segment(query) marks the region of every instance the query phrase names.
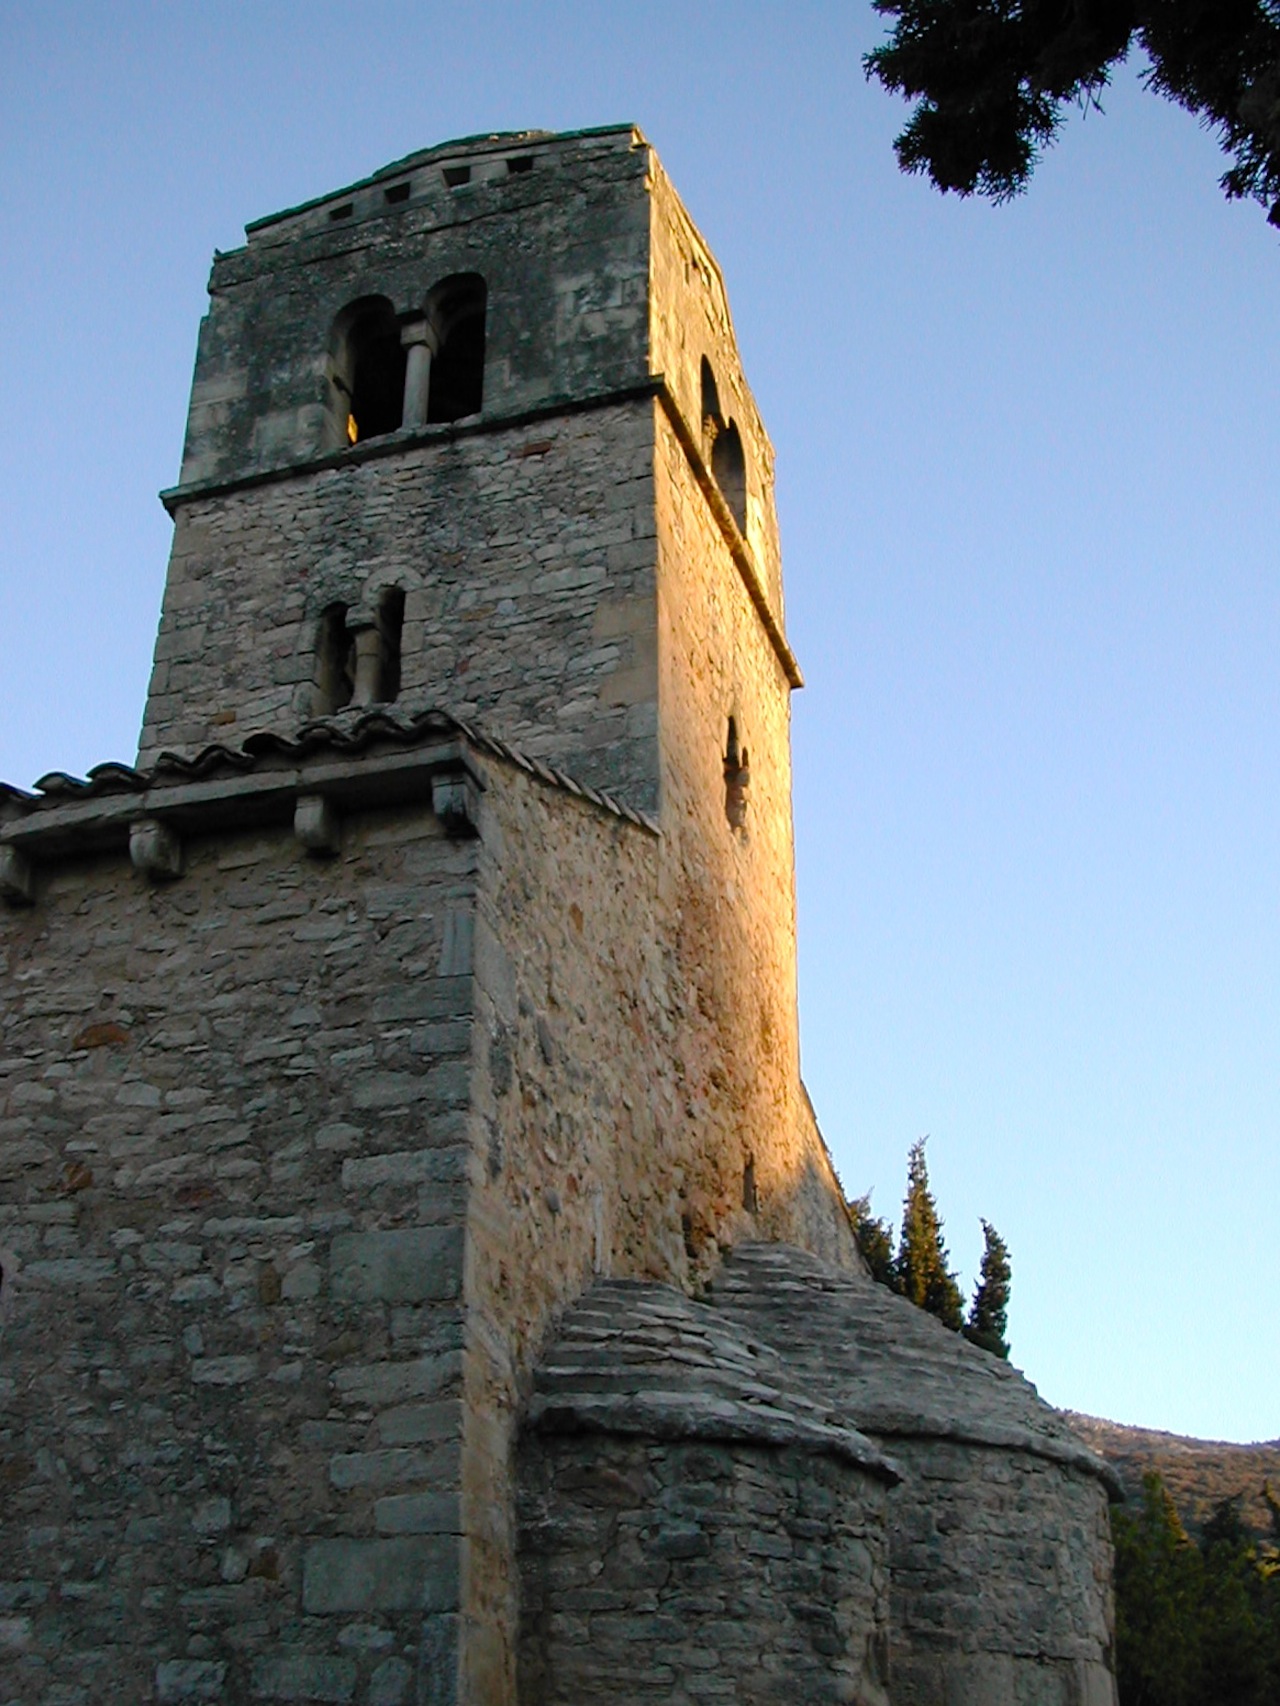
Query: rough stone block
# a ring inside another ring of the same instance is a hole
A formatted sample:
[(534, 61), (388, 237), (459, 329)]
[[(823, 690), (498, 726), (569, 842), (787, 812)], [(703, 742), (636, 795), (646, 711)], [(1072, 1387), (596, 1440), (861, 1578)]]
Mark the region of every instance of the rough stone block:
[(281, 1655), (258, 1658), (253, 1664), (251, 1686), (254, 1697), (275, 1700), (336, 1703), (348, 1702), (353, 1698), (358, 1678), (358, 1665), (351, 1659), (304, 1655)]
[(155, 1676), (156, 1698), (161, 1703), (212, 1700), (222, 1700), (227, 1665), (223, 1662), (199, 1659), (167, 1660), (157, 1666)]
[(393, 1231), (341, 1234), (333, 1240), (330, 1258), (330, 1283), (333, 1296), (359, 1302), (407, 1303), (450, 1300), (459, 1296), (462, 1278), (463, 1236), (461, 1228), (428, 1227)]
[(303, 1605), (306, 1612), (317, 1615), (360, 1612), (447, 1611), (459, 1606), (460, 1544), (456, 1538), (431, 1535), (381, 1539), (339, 1539), (314, 1542), (308, 1549), (304, 1560)]

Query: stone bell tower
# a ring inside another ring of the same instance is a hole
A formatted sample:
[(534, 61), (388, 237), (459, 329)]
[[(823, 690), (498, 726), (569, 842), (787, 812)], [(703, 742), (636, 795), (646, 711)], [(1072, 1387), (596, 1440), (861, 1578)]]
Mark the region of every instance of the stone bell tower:
[[(785, 1238), (850, 1271), (858, 1266), (843, 1200), (799, 1078), (788, 703), (799, 674), (784, 637), (770, 447), (741, 373), (720, 272), (643, 137), (630, 128), (485, 137), (424, 151), (332, 195), (250, 225), (244, 248), (215, 257), (179, 483), (164, 496), (176, 529), (137, 764), (0, 792), (0, 960), (7, 1048), (0, 1078), (0, 1285), (20, 1472), (0, 1541), (33, 1583), (15, 1698), (75, 1697), (91, 1665), (132, 1699), (306, 1699), (514, 1706), (519, 1605), (515, 1454), (537, 1364), (562, 1312), (599, 1280), (699, 1285), (740, 1238)], [(88, 1592), (72, 1628), (50, 1583), (110, 1569), (111, 1593)], [(27, 1557), (27, 1512), (54, 1549)]]

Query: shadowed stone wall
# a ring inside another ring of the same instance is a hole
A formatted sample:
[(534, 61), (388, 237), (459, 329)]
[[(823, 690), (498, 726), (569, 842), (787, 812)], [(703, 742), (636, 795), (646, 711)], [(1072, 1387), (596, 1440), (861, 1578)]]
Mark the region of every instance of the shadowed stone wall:
[[(462, 1259), (467, 1171), (474, 845), (448, 842), (432, 815), (395, 813), (349, 826), (341, 856), (316, 865), (287, 834), (249, 833), (188, 844), (183, 878), (153, 887), (113, 854), (43, 868), (36, 906), (0, 914), (0, 1240), (3, 1271), (0, 1383), (4, 1477), (0, 1672), (4, 1699), (26, 1703), (212, 1699), (404, 1700), (423, 1649), (423, 1621), (459, 1605), (463, 1347)], [(446, 1618), (427, 1639), (451, 1639)]]
[(529, 1706), (684, 1706), (727, 1699), (745, 1706), (888, 1706), (886, 1587), (880, 1507), (846, 1466), (808, 1451), (737, 1443), (661, 1442), (595, 1435), (533, 1440), (524, 1448), (520, 1538), (525, 1562), (524, 1637), (521, 1650), (521, 1700)]

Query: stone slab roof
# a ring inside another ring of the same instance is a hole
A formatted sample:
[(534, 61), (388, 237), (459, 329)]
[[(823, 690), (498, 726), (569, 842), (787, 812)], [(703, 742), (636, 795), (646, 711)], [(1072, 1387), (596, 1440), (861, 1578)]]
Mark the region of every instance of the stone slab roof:
[(779, 1244), (740, 1245), (726, 1262), (708, 1292), (708, 1303), (732, 1327), (781, 1350), (792, 1374), (834, 1425), (855, 1425), (883, 1442), (916, 1436), (1022, 1451), (1085, 1470), (1103, 1480), (1116, 1497), (1122, 1493), (1113, 1471), (1081, 1441), (1062, 1414), (1043, 1401), (1032, 1384), (1011, 1364), (978, 1348), (905, 1299), (867, 1278), (843, 1274), (797, 1248)]
[(267, 784), (296, 774), (299, 781), (323, 781), (325, 761), (362, 760), (424, 750), (445, 741), (463, 741), (476, 751), (510, 763), (544, 783), (574, 795), (656, 834), (660, 826), (648, 816), (437, 707), (406, 714), (380, 708), (360, 714), (345, 713), (305, 723), (292, 738), (269, 732), (252, 733), (238, 746), (211, 744), (191, 757), (165, 751), (149, 768), (139, 769), (116, 761), (96, 766), (82, 779), (55, 770), (38, 779), (31, 792), (0, 781), (0, 840), (22, 823), (36, 831), (42, 817), (55, 817), (67, 807), (95, 803), (122, 808), (122, 816), (141, 815), (178, 800), (178, 791), (253, 777)]
[(890, 1484), (901, 1478), (881, 1449), (851, 1426), (831, 1419), (807, 1397), (794, 1369), (772, 1349), (716, 1310), (662, 1283), (600, 1279), (568, 1313), (537, 1371), (529, 1419), (534, 1428), (551, 1433), (604, 1432), (667, 1439), (700, 1439), (801, 1447), (843, 1458)]

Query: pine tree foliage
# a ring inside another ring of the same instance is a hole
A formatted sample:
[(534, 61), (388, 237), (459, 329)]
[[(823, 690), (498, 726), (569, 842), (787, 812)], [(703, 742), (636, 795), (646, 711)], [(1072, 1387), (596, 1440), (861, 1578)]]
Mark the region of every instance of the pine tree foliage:
[(922, 1137), (910, 1147), (908, 1162), (908, 1183), (896, 1264), (898, 1287), (904, 1296), (942, 1321), (948, 1327), (958, 1332), (963, 1324), (962, 1294), (950, 1266), (942, 1234), (942, 1226), (929, 1184), (925, 1147), (927, 1139)]
[(1135, 47), (1147, 54), (1147, 87), (1181, 105), (1215, 135), (1232, 162), (1220, 182), (1228, 198), (1251, 198), (1268, 207), (1270, 223), (1280, 226), (1280, 4), (1275, 0), (872, 0), (876, 10), (893, 21), (889, 40), (865, 57), (866, 73), (917, 104), (894, 146), (903, 170), (927, 173), (938, 189), (1005, 200), (1025, 189), (1041, 153), (1055, 138), (1070, 106), (1097, 106), (1113, 71)]
[(1117, 1665), (1120, 1706), (1274, 1706), (1280, 1698), (1280, 1573), (1273, 1566), (1274, 1548), (1258, 1546), (1241, 1519), (1239, 1497), (1223, 1500), (1203, 1527), (1198, 1544), (1191, 1540), (1158, 1473), (1145, 1476), (1142, 1510), (1136, 1514), (1119, 1507), (1111, 1512), (1116, 1557)]
[(981, 1222), (985, 1244), (979, 1279), (963, 1331), (967, 1339), (996, 1356), (1007, 1359), (1010, 1349), (1007, 1339), (1007, 1319), (1011, 1280), (1011, 1264), (1007, 1246), (993, 1226), (983, 1218)]
[(891, 1226), (871, 1213), (871, 1195), (868, 1193), (848, 1204), (853, 1219), (856, 1242), (873, 1279), (897, 1290), (897, 1270)]

